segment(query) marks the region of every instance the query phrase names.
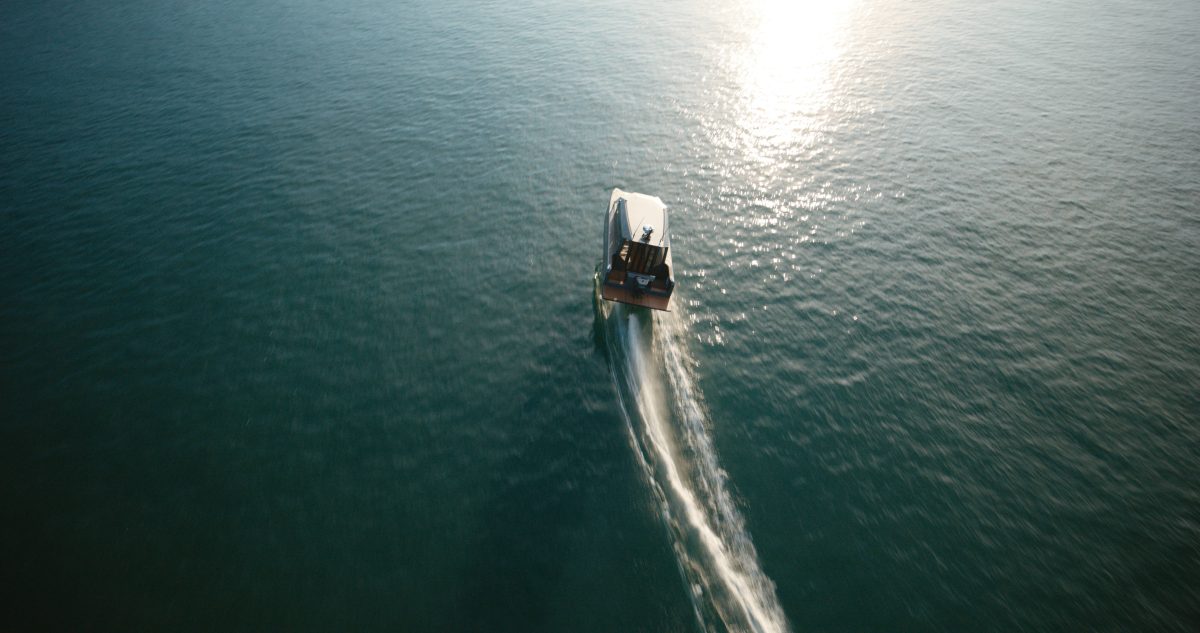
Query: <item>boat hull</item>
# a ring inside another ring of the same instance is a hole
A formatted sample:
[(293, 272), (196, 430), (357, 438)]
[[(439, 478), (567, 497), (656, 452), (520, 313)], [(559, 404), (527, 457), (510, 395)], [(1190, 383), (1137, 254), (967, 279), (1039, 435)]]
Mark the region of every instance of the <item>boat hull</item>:
[(658, 310), (668, 311), (675, 284), (672, 270), (667, 209), (660, 198), (643, 194), (622, 191), (618, 188), (613, 190), (605, 217), (604, 252), (599, 271), (602, 299)]

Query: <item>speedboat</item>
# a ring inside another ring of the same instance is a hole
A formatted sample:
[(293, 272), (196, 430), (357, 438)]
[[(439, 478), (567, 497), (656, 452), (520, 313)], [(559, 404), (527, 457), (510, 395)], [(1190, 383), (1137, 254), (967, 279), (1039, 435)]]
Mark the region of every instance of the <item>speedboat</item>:
[(667, 208), (659, 197), (623, 191), (618, 188), (613, 190), (605, 218), (604, 251), (601, 267), (601, 296), (605, 299), (660, 310), (667, 310), (675, 286), (670, 249)]

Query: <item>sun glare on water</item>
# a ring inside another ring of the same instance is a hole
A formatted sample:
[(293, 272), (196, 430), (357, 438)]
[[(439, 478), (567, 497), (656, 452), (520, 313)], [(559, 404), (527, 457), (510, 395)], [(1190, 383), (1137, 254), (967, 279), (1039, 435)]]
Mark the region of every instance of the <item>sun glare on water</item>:
[(832, 72), (840, 53), (854, 0), (750, 0), (746, 6), (746, 20), (749, 30), (745, 46), (738, 51), (733, 63), (741, 95), (741, 126), (755, 144), (773, 146), (802, 142), (813, 126), (814, 119), (830, 99)]

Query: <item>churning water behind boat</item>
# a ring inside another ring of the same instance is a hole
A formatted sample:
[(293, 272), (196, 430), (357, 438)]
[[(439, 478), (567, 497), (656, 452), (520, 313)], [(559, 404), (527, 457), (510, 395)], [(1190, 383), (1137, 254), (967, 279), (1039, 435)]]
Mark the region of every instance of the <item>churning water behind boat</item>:
[(633, 446), (659, 501), (682, 573), (688, 584), (697, 619), (704, 630), (752, 631), (758, 633), (776, 633), (788, 630), (786, 619), (776, 597), (774, 584), (761, 570), (752, 540), (729, 493), (709, 431), (712, 421), (707, 417), (702, 398), (692, 379), (684, 334), (686, 327), (677, 313), (655, 313), (602, 301), (598, 304), (605, 321), (611, 372)]

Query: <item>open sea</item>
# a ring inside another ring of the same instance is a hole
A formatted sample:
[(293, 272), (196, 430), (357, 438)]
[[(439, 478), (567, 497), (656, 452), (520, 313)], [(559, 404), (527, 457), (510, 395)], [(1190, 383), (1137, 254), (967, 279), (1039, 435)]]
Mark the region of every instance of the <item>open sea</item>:
[[(505, 2), (458, 0), (5, 0), (0, 6), (0, 622), (4, 631), (791, 632), (1194, 632), (1200, 629), (1200, 4), (1194, 0), (626, 0)], [(677, 288), (671, 313), (651, 313), (597, 300), (594, 279), (611, 188), (657, 194), (669, 207)]]

